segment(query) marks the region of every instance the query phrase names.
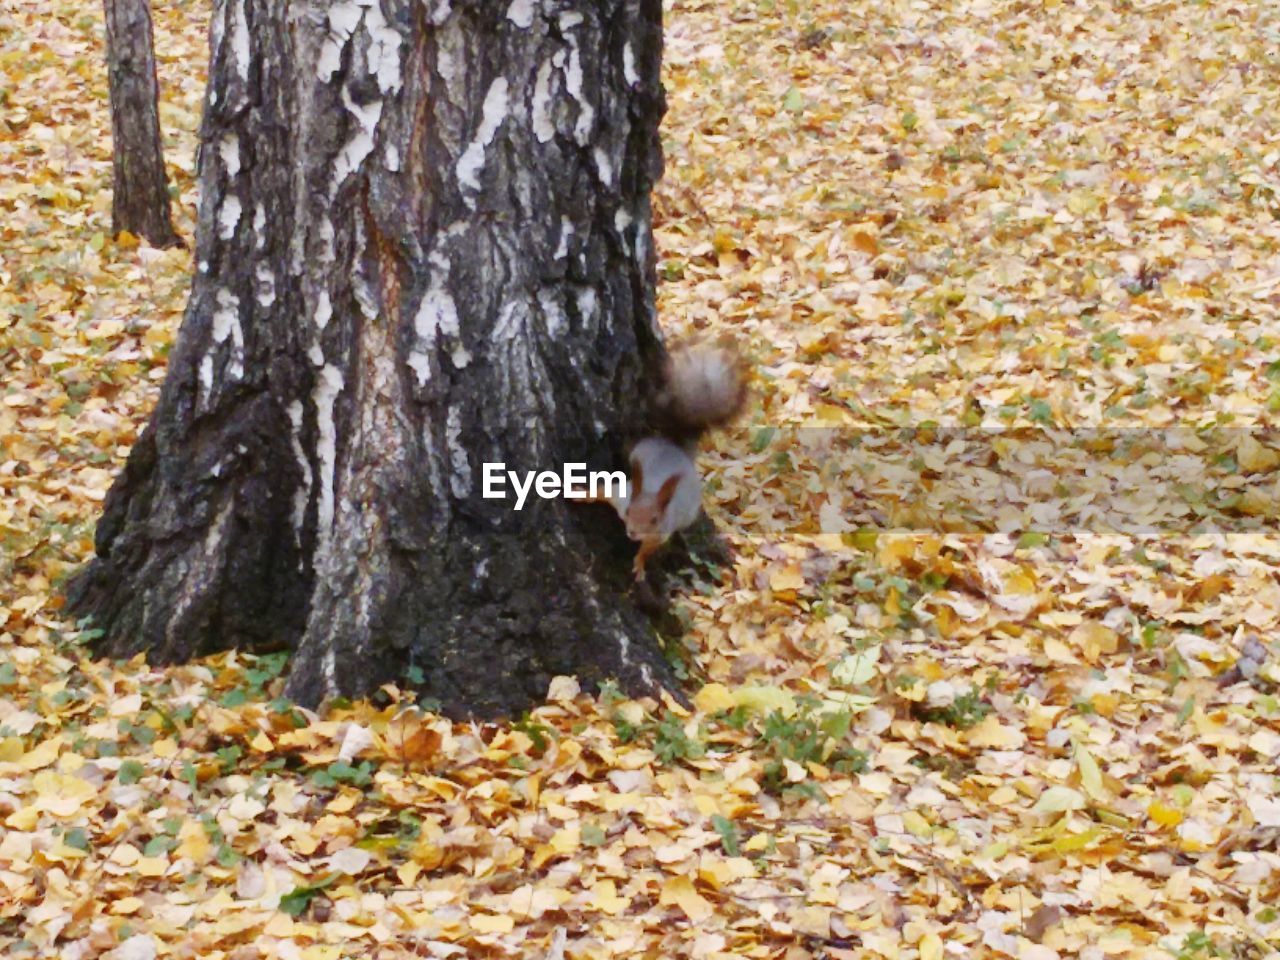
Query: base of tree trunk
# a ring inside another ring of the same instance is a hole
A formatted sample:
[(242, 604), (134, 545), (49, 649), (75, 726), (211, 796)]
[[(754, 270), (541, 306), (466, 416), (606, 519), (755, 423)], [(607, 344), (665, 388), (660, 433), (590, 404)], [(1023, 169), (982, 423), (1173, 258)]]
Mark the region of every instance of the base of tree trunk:
[[(155, 431), (145, 432), (110, 496), (97, 540), (97, 556), (69, 583), (67, 612), (104, 631), (92, 647), (95, 655), (123, 659), (145, 652), (152, 665), (175, 663), (233, 648), (250, 652), (293, 651), (285, 695), (310, 708), (334, 697), (363, 698), (389, 682), (437, 702), (450, 717), (513, 716), (543, 700), (553, 676), (575, 675), (588, 693), (610, 680), (632, 695), (683, 694), (655, 639), (654, 620), (667, 632), (678, 628), (665, 603), (664, 572), (688, 558), (682, 543), (658, 557), (649, 588), (632, 585), (630, 567), (634, 549), (609, 507), (553, 504), (558, 523), (539, 536), (459, 531), (443, 542), (414, 536), (403, 504), (361, 503), (360, 545), (334, 553), (329, 569), (307, 574), (282, 529), (288, 507), (260, 480), (248, 476), (214, 489), (172, 472), (184, 458), (157, 455)], [(236, 435), (209, 442), (217, 450), (244, 444), (244, 419), (235, 419)], [(155, 508), (157, 498), (175, 492), (186, 492), (162, 511)], [(249, 452), (270, 460), (266, 449)]]
[(129, 232), (160, 248), (185, 245), (172, 225), (168, 187), (161, 142), (152, 24), (148, 0), (105, 0), (107, 51), (113, 146), (112, 233)]

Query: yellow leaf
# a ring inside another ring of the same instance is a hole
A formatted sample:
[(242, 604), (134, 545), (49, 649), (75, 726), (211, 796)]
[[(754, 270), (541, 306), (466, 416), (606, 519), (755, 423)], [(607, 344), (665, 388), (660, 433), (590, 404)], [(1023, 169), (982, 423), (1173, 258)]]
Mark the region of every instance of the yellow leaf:
[(902, 813), (902, 823), (907, 832), (916, 837), (926, 837), (932, 833), (932, 825), (918, 812), (911, 809)]
[(1015, 596), (1027, 596), (1036, 594), (1037, 586), (1035, 576), (1028, 568), (1018, 567), (1009, 571), (1002, 576), (1004, 594)]
[(1247, 473), (1264, 473), (1272, 471), (1280, 462), (1280, 455), (1275, 450), (1261, 444), (1251, 434), (1245, 432), (1237, 446), (1237, 460), (1240, 467)]
[(793, 563), (779, 569), (775, 569), (770, 576), (770, 589), (777, 593), (794, 592), (805, 586), (805, 579), (798, 564)]
[(731, 710), (737, 705), (733, 696), (723, 684), (717, 683), (708, 683), (694, 696), (694, 704), (702, 713), (718, 713)]
[(55, 816), (68, 817), (77, 812), (84, 802), (97, 794), (95, 787), (82, 778), (47, 770), (44, 770), (34, 776), (32, 784), (37, 795), (37, 806)]
[(704, 794), (697, 794), (692, 799), (694, 807), (702, 816), (707, 817), (711, 816), (720, 812), (720, 806), (714, 797)]
[(1182, 823), (1185, 815), (1182, 811), (1164, 804), (1159, 801), (1154, 801), (1147, 807), (1147, 812), (1150, 819), (1161, 827), (1170, 828), (1175, 827)]
[(833, 680), (842, 686), (856, 686), (869, 683), (878, 675), (877, 666), (882, 650), (882, 646), (876, 645), (864, 651), (846, 656), (834, 666), (831, 672)]
[(614, 880), (607, 879), (597, 882), (592, 888), (588, 905), (608, 915), (616, 915), (624, 911), (631, 903), (631, 899), (618, 896)]
[(1055, 786), (1047, 789), (1041, 794), (1033, 808), (1036, 813), (1055, 813), (1086, 808), (1087, 804), (1084, 796), (1076, 790), (1063, 786)]
[(853, 247), (861, 252), (873, 256), (878, 255), (880, 247), (877, 239), (865, 231), (860, 230), (852, 233), (850, 240)]
[(918, 946), (920, 960), (941, 960), (943, 953), (943, 945), (938, 933), (929, 933), (920, 939)]
[(571, 826), (556, 832), (551, 838), (549, 844), (556, 853), (563, 854), (570, 854), (576, 851), (580, 844), (580, 829), (576, 826)]
[(127, 867), (135, 865), (141, 857), (141, 853), (136, 846), (129, 843), (121, 843), (112, 851), (108, 857), (108, 861)]
[(174, 852), (175, 858), (189, 858), (197, 864), (205, 862), (211, 856), (212, 848), (207, 833), (199, 822), (187, 820), (180, 829), (178, 836), (179, 843)]
[(1073, 629), (1068, 640), (1080, 650), (1088, 661), (1096, 662), (1100, 655), (1106, 653), (1115, 653), (1118, 648), (1118, 636), (1114, 630), (1096, 621), (1085, 621)]
[(294, 920), (289, 914), (282, 912), (276, 912), (263, 928), (263, 932), (270, 936), (285, 938), (291, 937), (294, 933)]
[(156, 856), (158, 857), (144, 857), (139, 860), (136, 865), (136, 869), (139, 875), (145, 877), (160, 877), (164, 875), (169, 865), (165, 858)]
[(1025, 745), (1025, 736), (1021, 731), (1001, 723), (994, 714), (989, 714), (968, 732), (967, 739), (972, 747), (1000, 749), (1018, 749)]
[(713, 913), (712, 905), (696, 891), (691, 880), (686, 875), (669, 878), (663, 885), (660, 896), (660, 904), (666, 906), (677, 905), (693, 923), (701, 923)]
[(1095, 760), (1082, 743), (1076, 740), (1074, 753), (1076, 762), (1081, 778), (1081, 783), (1087, 793), (1093, 800), (1100, 801), (1105, 800), (1108, 795), (1100, 770)]
[(498, 934), (511, 932), (514, 927), (514, 919), (509, 915), (476, 914), (469, 917), (469, 923), (472, 929), (479, 933)]
[(903, 684), (894, 686), (895, 693), (901, 698), (911, 702), (923, 702), (927, 695), (927, 686), (922, 678), (918, 677), (913, 678), (913, 683), (907, 685)]
[(347, 789), (343, 791), (331, 801), (325, 808), (328, 812), (338, 814), (347, 812), (353, 809), (361, 799), (362, 795), (359, 791)]
[(1043, 647), (1045, 655), (1052, 661), (1060, 663), (1076, 663), (1078, 658), (1073, 651), (1065, 642), (1058, 638), (1049, 636), (1044, 638)]
[(773, 686), (750, 685), (733, 690), (733, 699), (736, 705), (754, 714), (767, 714), (776, 710), (787, 716), (794, 714), (796, 707), (794, 697), (784, 688)]
[(39, 769), (48, 766), (56, 761), (62, 746), (63, 740), (62, 736), (54, 736), (42, 742), (22, 757), (19, 762), (24, 769), (29, 771)]
[(704, 854), (701, 858), (698, 870), (698, 878), (718, 890), (738, 880), (756, 876), (756, 869), (749, 859), (741, 856), (724, 858), (715, 857)]
[(1100, 835), (1100, 831), (1095, 827), (1078, 834), (1066, 833), (1054, 839), (1050, 846), (1053, 851), (1060, 854), (1071, 853), (1087, 849), (1093, 845)]

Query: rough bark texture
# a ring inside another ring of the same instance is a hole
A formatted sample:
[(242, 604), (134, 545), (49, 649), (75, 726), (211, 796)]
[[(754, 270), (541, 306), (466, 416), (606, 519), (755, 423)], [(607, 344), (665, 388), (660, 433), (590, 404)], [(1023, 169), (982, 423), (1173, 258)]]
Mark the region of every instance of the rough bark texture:
[(164, 166), (158, 111), (158, 89), (155, 66), (152, 24), (148, 0), (104, 0), (113, 147), (113, 177), (112, 222), (114, 232), (127, 231), (146, 238), (154, 246), (165, 247), (182, 243), (171, 222), (168, 184)]
[(71, 607), (105, 630), (100, 652), (172, 661), (231, 647), (296, 649), (286, 692), (304, 704), (410, 679), (454, 713), (491, 714), (519, 709), (540, 696), (558, 672), (650, 691), (670, 680), (649, 625), (626, 598), (629, 547), (609, 509), (532, 498), (523, 511), (481, 496), (481, 463), (502, 460), (512, 470), (555, 469), (568, 460), (612, 467), (643, 420), (645, 389), (662, 353), (654, 316), (649, 194), (659, 168), (661, 0), (393, 0), (280, 5), (269, 0), (220, 0), (215, 11), (202, 143), (197, 275), (157, 410), (108, 498), (96, 537), (97, 557), (71, 587)]

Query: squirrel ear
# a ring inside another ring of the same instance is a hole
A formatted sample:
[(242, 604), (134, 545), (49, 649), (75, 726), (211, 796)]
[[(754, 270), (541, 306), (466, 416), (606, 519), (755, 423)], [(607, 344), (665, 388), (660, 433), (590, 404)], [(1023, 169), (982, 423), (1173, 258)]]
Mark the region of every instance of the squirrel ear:
[(629, 491), (632, 498), (638, 497), (643, 488), (643, 472), (642, 463), (638, 458), (631, 461), (632, 470), (632, 474), (630, 478), (630, 487)]
[(663, 483), (658, 492), (656, 498), (659, 509), (665, 511), (674, 495), (676, 489), (679, 483), (682, 478), (682, 474), (677, 473), (669, 478)]

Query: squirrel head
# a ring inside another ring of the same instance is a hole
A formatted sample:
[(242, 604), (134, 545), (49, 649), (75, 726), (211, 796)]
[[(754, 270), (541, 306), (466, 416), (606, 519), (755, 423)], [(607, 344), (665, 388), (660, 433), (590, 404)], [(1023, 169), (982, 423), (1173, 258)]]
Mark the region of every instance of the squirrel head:
[(681, 475), (674, 475), (668, 478), (654, 494), (650, 495), (642, 489), (642, 478), (638, 472), (632, 479), (633, 489), (625, 519), (627, 534), (630, 539), (637, 541), (651, 538), (662, 533), (663, 522), (677, 487), (681, 479)]

